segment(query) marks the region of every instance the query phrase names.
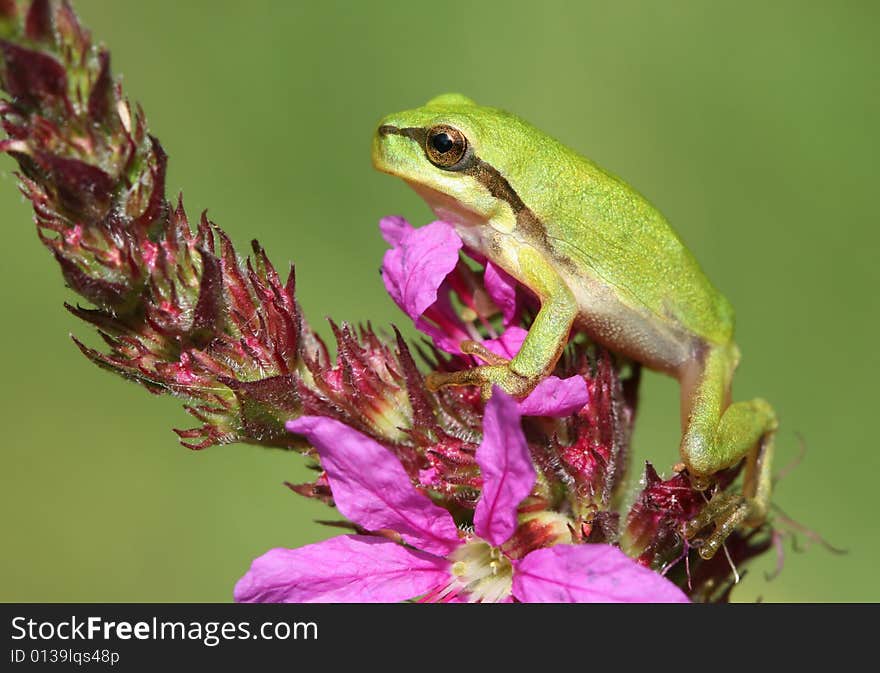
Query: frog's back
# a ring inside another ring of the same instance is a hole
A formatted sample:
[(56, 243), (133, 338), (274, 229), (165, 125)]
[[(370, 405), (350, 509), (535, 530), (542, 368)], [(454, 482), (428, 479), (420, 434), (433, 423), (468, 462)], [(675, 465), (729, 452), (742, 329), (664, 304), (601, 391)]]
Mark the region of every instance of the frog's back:
[(513, 172), (515, 182), (526, 180), (531, 184), (511, 184), (518, 193), (542, 195), (534, 204), (527, 204), (543, 224), (550, 248), (572, 271), (593, 274), (598, 281), (611, 286), (622, 302), (637, 310), (647, 310), (658, 323), (668, 323), (669, 329), (678, 328), (705, 341), (724, 344), (732, 341), (734, 317), (731, 305), (707, 278), (695, 258), (659, 211), (624, 181), (544, 134), (532, 129), (533, 145), (527, 152), (532, 157), (528, 171)]

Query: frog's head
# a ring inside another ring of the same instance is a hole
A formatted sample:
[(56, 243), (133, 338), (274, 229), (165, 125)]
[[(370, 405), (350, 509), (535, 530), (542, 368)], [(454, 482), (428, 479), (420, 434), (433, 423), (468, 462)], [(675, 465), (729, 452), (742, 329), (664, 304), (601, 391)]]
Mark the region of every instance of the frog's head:
[(389, 115), (381, 120), (373, 140), (372, 153), (373, 164), (379, 170), (403, 178), (426, 200), (438, 216), (458, 224), (471, 224), (496, 218), (501, 211), (511, 212), (511, 197), (517, 198), (505, 177), (520, 164), (516, 159), (527, 151), (531, 134), (526, 123), (501, 110), (480, 106), (461, 94), (444, 94), (433, 99), (422, 107)]

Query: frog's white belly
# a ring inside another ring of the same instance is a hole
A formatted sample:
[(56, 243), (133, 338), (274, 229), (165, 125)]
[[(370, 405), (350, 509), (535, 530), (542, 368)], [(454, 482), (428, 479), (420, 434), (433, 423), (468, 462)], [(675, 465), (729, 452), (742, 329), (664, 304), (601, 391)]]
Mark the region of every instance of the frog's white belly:
[[(579, 266), (568, 267), (564, 264), (552, 264), (574, 297), (579, 312), (575, 324), (598, 343), (645, 366), (677, 377), (683, 366), (694, 357), (696, 343), (694, 337), (671, 321), (659, 318), (646, 308), (630, 305), (624, 302), (614, 288), (597, 276)], [(523, 276), (518, 265), (517, 247), (528, 244), (516, 241), (515, 236), (493, 232), (490, 237), (503, 239), (482, 252), (522, 283)]]
[(648, 309), (632, 307), (622, 302), (613, 289), (598, 279), (582, 273), (575, 275), (566, 273), (563, 268), (562, 276), (574, 295), (578, 306), (578, 323), (593, 339), (612, 350), (639, 362), (650, 368), (677, 376), (682, 367), (694, 357), (694, 338), (671, 322), (659, 320)]

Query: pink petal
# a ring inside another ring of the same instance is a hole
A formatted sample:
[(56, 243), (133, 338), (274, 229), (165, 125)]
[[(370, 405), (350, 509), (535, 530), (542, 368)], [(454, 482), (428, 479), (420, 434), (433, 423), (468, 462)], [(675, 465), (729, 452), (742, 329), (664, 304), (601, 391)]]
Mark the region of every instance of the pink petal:
[(400, 308), (415, 321), (437, 300), (438, 290), (448, 274), (452, 272), (458, 262), (462, 242), (451, 225), (441, 221), (436, 221), (421, 228), (408, 231), (399, 236), (400, 230), (392, 226), (387, 226), (391, 240), (397, 241), (394, 247), (386, 252), (383, 261), (383, 278), (387, 291)]
[(485, 347), (492, 352), (505, 358), (512, 359), (519, 351), (528, 333), (526, 329), (516, 326), (510, 326), (498, 339), (489, 339), (482, 342)]
[(389, 245), (395, 246), (399, 245), (400, 241), (410, 232), (415, 229), (408, 223), (406, 219), (400, 216), (386, 216), (380, 220), (379, 226), (383, 237)]
[(422, 550), (441, 555), (447, 554), (459, 544), (458, 530), (449, 512), (434, 503), (414, 487), (399, 460), (387, 449), (368, 437), (336, 420), (318, 416), (305, 416), (285, 424), (287, 429), (306, 436), (319, 453), (337, 508), (347, 518), (370, 531), (388, 529), (398, 532), (405, 541)]
[(617, 548), (606, 544), (561, 545), (535, 550), (518, 563), (514, 571), (512, 594), (521, 602), (539, 603), (632, 602), (640, 603), (689, 602), (688, 598), (677, 586), (661, 575), (639, 564)]
[(516, 289), (517, 281), (502, 269), (496, 266), (491, 262), (487, 262), (485, 266), (484, 279), (484, 284), (487, 292), (495, 304), (501, 311), (505, 325), (510, 325), (516, 314)]
[(255, 559), (247, 573), (239, 580), (234, 589), (234, 598), (236, 602), (266, 603), (336, 602), (341, 603), (398, 602), (422, 595), (449, 580), (448, 562), (444, 559), (408, 548), (383, 538), (353, 535), (345, 535), (295, 549), (276, 548)]
[(439, 474), (436, 468), (432, 467), (419, 470), (419, 483), (426, 487), (433, 487), (440, 483)]
[(522, 415), (562, 417), (576, 413), (589, 402), (589, 393), (585, 380), (578, 374), (565, 379), (560, 379), (555, 376), (546, 377), (519, 405), (519, 410)]
[(517, 509), (519, 504), (530, 492), (536, 480), (536, 475), (520, 423), (520, 414), (514, 399), (496, 387), (485, 409), (483, 425), (483, 440), (476, 452), (476, 460), (480, 468), (483, 480), (482, 494), (475, 511), (474, 523), (476, 534), (498, 547), (509, 539), (517, 527)]

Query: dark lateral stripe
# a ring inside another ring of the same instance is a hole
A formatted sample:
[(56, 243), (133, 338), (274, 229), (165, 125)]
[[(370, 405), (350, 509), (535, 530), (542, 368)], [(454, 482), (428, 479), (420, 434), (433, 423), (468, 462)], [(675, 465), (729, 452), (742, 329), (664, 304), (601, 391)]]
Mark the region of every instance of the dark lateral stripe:
[(510, 205), (514, 213), (518, 215), (521, 211), (529, 210), (504, 176), (492, 166), (475, 155), (470, 165), (461, 171), (466, 174), (473, 177), (484, 186), (494, 197), (505, 201)]
[(461, 172), (473, 177), (489, 191), (492, 196), (505, 202), (511, 207), (516, 219), (516, 225), (519, 232), (536, 242), (540, 242), (545, 250), (547, 245), (546, 231), (535, 214), (522, 200), (505, 177), (492, 166), (475, 155), (470, 164)]
[(379, 136), (394, 135), (399, 135), (407, 137), (417, 142), (423, 149), (427, 136), (427, 129), (419, 127), (411, 127), (401, 128), (391, 125), (381, 125), (378, 130)]
[[(465, 164), (459, 171), (474, 178), (489, 191), (492, 196), (506, 202), (511, 208), (515, 216), (518, 229), (523, 233), (536, 240), (546, 244), (546, 233), (537, 217), (522, 200), (504, 176), (491, 165), (472, 153), (469, 159), (465, 158)], [(380, 136), (391, 135), (399, 135), (407, 137), (415, 141), (424, 149), (428, 130), (420, 127), (411, 127), (401, 128), (390, 125), (379, 126), (378, 132)]]

